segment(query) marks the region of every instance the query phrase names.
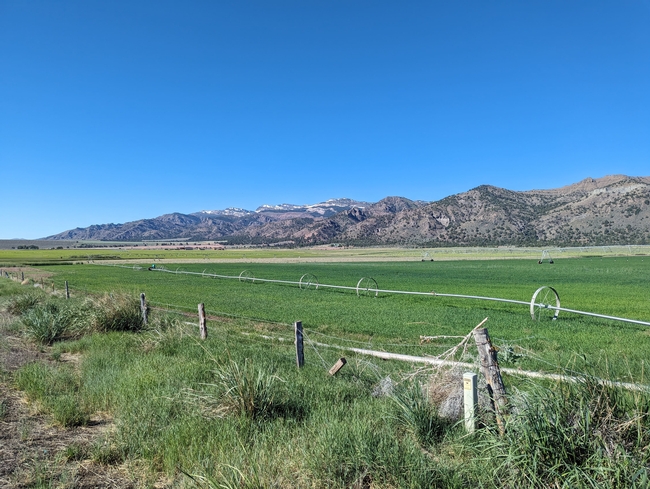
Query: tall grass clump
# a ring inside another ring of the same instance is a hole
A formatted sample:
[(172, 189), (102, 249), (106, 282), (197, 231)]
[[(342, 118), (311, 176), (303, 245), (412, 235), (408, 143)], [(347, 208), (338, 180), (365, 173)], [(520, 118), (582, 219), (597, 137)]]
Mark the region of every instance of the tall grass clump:
[(73, 299), (67, 300), (60, 298), (48, 297), (41, 293), (29, 293), (17, 297), (9, 303), (8, 310), (19, 315), (27, 336), (38, 343), (49, 345), (60, 340), (77, 338), (85, 334), (95, 332), (126, 331), (134, 332), (141, 331), (144, 326), (141, 314), (139, 299), (123, 294), (111, 294), (96, 298)]
[(415, 381), (401, 386), (390, 396), (396, 407), (396, 419), (400, 425), (410, 432), (423, 447), (430, 447), (442, 440), (451, 427), (451, 423), (438, 415), (437, 407), (428, 399), (427, 392)]
[(646, 392), (631, 392), (615, 385), (606, 385), (586, 376), (575, 383), (561, 383), (549, 388), (536, 385), (526, 394), (513, 399), (516, 408), (507, 425), (505, 436), (489, 435), (486, 440), (485, 453), (494, 460), (494, 478), (504, 487), (648, 487), (648, 467), (650, 440), (650, 394)]
[(118, 331), (127, 331), (136, 332), (144, 329), (144, 324), (142, 318), (139, 299), (130, 295), (119, 293), (111, 293), (90, 301), (89, 328), (93, 331), (101, 332)]
[(46, 345), (50, 345), (54, 342), (64, 339), (70, 339), (76, 337), (81, 331), (81, 323), (84, 317), (84, 313), (78, 304), (73, 303), (69, 304), (62, 301), (51, 300), (27, 310), (21, 317), (21, 321), (24, 326), (25, 334), (34, 341)]
[(213, 415), (222, 416), (232, 414), (256, 420), (272, 417), (281, 406), (277, 401), (277, 393), (276, 384), (283, 381), (274, 372), (271, 367), (256, 367), (250, 359), (246, 358), (242, 364), (232, 360), (218, 367), (215, 371), (216, 382), (205, 386), (214, 390), (211, 394), (206, 391), (198, 396), (211, 411)]
[(6, 307), (7, 312), (14, 315), (21, 315), (45, 302), (46, 298), (45, 294), (40, 291), (32, 291), (11, 297)]

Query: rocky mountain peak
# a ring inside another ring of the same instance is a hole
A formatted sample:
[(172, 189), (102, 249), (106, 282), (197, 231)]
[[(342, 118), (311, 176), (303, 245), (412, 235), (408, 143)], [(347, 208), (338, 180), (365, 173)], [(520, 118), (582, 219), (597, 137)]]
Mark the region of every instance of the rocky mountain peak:
[(393, 196), (372, 204), (345, 198), (305, 205), (286, 204), (261, 206), (254, 211), (230, 207), (221, 211), (203, 211), (190, 215), (175, 213), (123, 224), (96, 225), (64, 232), (48, 239), (134, 240), (183, 238), (227, 241), (233, 243), (290, 243), (305, 245), (335, 242), (362, 245), (387, 245), (404, 243), (426, 246), (499, 246), (503, 245), (562, 246), (613, 244), (650, 244), (650, 177), (630, 177), (623, 175), (612, 175), (596, 179), (590, 178), (561, 188), (542, 190), (514, 191), (490, 185), (482, 185), (435, 202), (424, 202)]

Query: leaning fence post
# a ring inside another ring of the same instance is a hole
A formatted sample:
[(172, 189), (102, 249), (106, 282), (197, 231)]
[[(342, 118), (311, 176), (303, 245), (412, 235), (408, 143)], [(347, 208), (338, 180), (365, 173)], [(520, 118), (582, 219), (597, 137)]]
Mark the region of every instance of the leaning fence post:
[(346, 363), (346, 359), (342, 356), (332, 367), (329, 371), (329, 375), (333, 376), (337, 374), (343, 367)]
[(141, 293), (140, 296), (140, 305), (142, 317), (142, 321), (144, 326), (147, 326), (148, 322), (148, 315), (145, 297), (145, 293)]
[(488, 392), (493, 405), (499, 430), (502, 435), (505, 432), (504, 419), (507, 412), (507, 400), (505, 388), (502, 379), (497, 359), (497, 352), (492, 345), (488, 333), (487, 328), (478, 328), (474, 330), (474, 337), (478, 348), (480, 363), (480, 370), (486, 380)]
[(469, 372), (463, 374), (464, 398), (464, 418), (466, 431), (473, 434), (476, 428), (476, 417), (478, 400), (477, 389), (477, 374)]
[(200, 332), (200, 337), (203, 341), (207, 338), (207, 334), (206, 319), (204, 303), (200, 303), (199, 305), (198, 303), (199, 322)]
[(303, 327), (301, 321), (297, 321), (294, 323), (295, 333), (296, 359), (298, 368), (303, 367), (305, 362), (304, 359), (303, 336)]
[(66, 299), (68, 299), (70, 298), (68, 282), (66, 279), (65, 284), (65, 291)]

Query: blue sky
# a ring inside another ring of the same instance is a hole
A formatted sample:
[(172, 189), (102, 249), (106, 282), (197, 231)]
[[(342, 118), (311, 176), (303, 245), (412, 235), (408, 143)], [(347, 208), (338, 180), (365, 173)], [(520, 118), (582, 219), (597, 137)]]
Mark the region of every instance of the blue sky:
[(340, 0), (278, 1), (80, 1), (0, 0), (0, 238), (36, 238), (91, 224), (124, 222), (168, 213), (285, 203), (313, 203), (342, 196), (373, 202), (390, 195), (433, 201), (485, 183), (516, 190), (556, 187), (609, 174), (650, 175), (650, 0), (401, 2)]

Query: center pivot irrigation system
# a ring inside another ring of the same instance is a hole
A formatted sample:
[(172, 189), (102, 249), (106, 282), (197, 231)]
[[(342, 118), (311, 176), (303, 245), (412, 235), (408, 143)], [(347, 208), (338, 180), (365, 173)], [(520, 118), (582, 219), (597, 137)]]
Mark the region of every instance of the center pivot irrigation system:
[[(347, 286), (327, 284), (321, 284), (315, 275), (307, 273), (301, 276), (299, 281), (294, 281), (260, 278), (256, 277), (248, 270), (244, 270), (237, 276), (233, 276), (202, 272), (192, 272), (179, 269), (173, 270), (152, 266), (148, 270), (159, 272), (176, 274), (193, 275), (210, 278), (233, 279), (243, 282), (256, 283), (275, 283), (289, 285), (295, 285), (304, 290), (324, 288), (355, 291), (358, 297), (365, 296), (376, 297), (380, 294), (393, 294), (459, 298), (490, 301), (518, 304), (529, 306), (532, 319), (537, 321), (545, 319), (556, 320), (561, 311), (587, 316), (643, 325), (650, 326), (650, 322), (583, 311), (561, 307), (559, 295), (555, 288), (548, 286), (539, 287), (534, 293), (530, 301), (524, 301), (509, 299), (470, 295), (443, 293), (434, 291), (425, 292), (379, 289), (376, 280), (370, 277), (364, 277), (359, 280), (356, 286)], [(144, 268), (137, 266), (132, 266), (101, 264), (105, 266), (110, 266), (140, 270)]]

